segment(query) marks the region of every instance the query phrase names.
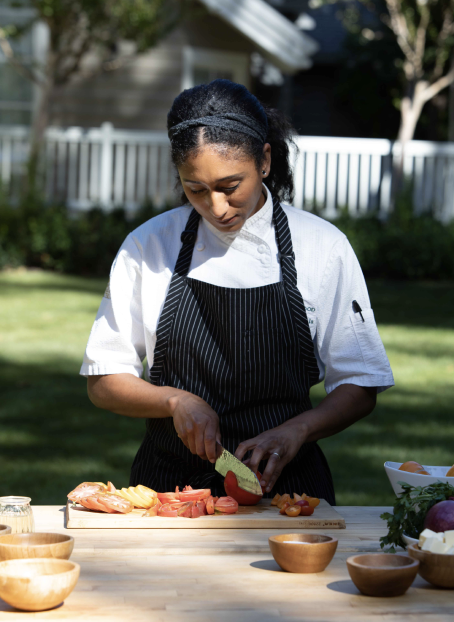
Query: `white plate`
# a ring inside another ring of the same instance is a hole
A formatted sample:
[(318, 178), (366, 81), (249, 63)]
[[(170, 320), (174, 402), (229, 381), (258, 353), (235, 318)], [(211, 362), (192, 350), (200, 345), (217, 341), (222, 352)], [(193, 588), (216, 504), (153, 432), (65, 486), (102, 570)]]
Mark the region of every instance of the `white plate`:
[(401, 481), (414, 486), (424, 486), (438, 482), (449, 483), (454, 486), (454, 477), (446, 477), (445, 474), (452, 466), (436, 466), (422, 465), (431, 475), (422, 475), (399, 470), (399, 468), (403, 463), (388, 461), (384, 463), (384, 467), (395, 494), (399, 496), (402, 491), (401, 486), (396, 482)]

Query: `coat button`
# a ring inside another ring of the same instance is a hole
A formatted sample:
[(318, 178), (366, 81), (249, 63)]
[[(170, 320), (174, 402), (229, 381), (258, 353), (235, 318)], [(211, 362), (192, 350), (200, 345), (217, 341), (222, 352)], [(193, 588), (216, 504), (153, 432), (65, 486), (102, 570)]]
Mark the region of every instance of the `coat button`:
[(259, 245), (257, 249), (259, 253), (263, 254), (264, 253), (266, 252), (267, 248), (266, 246), (262, 244), (263, 245)]
[(196, 249), (199, 251), (203, 251), (205, 248), (205, 247), (204, 243), (201, 242), (196, 245)]

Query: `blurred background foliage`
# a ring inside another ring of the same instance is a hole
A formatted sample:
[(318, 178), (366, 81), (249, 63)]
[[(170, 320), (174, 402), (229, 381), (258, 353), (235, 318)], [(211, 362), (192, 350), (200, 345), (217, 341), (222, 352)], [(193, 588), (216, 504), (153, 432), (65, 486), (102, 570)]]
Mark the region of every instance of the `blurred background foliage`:
[[(54, 270), (63, 273), (86, 276), (107, 276), (114, 258), (126, 236), (143, 222), (169, 208), (159, 209), (150, 204), (145, 205), (132, 216), (122, 207), (107, 211), (97, 208), (73, 214), (63, 205), (47, 205), (41, 200), (35, 198), (22, 201), (20, 205), (13, 207), (6, 202), (0, 205), (0, 269), (22, 266)], [(400, 196), (387, 222), (372, 212), (362, 217), (351, 217), (345, 209), (334, 223), (348, 236), (366, 276), (393, 279), (454, 279), (454, 221), (445, 225), (429, 214), (414, 217), (410, 190)]]

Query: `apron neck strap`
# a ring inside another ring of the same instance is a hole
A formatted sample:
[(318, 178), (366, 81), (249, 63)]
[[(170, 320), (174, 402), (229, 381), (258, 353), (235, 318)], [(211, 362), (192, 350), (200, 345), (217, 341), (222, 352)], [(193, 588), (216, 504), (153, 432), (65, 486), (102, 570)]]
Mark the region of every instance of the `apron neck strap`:
[(288, 285), (297, 286), (297, 273), (295, 265), (295, 255), (293, 249), (292, 239), (287, 216), (277, 199), (273, 199), (273, 217), (275, 228), (275, 232), (281, 266), (283, 281)]
[(175, 267), (175, 271), (179, 276), (184, 277), (188, 274), (191, 262), (195, 242), (197, 238), (197, 234), (200, 217), (199, 213), (194, 209), (192, 209), (186, 225), (185, 229), (181, 234), (181, 238), (182, 246)]
[[(273, 205), (273, 217), (275, 228), (275, 232), (281, 266), (282, 274), (284, 282), (289, 285), (296, 286), (297, 282), (297, 273), (295, 265), (295, 256), (287, 217), (278, 200), (274, 198)], [(175, 272), (181, 277), (185, 277), (189, 271), (200, 219), (200, 214), (194, 209), (192, 209), (185, 228), (181, 235), (182, 246), (175, 267)]]

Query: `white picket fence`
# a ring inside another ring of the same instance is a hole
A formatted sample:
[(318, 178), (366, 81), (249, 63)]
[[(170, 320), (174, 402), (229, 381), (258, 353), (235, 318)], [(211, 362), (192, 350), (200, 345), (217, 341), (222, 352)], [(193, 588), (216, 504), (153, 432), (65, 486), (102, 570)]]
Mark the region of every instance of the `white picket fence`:
[[(165, 132), (118, 130), (106, 122), (99, 128), (51, 128), (47, 130), (44, 169), (46, 195), (49, 201), (64, 201), (72, 208), (87, 209), (98, 205), (108, 209), (118, 205), (134, 210), (148, 199), (158, 206), (177, 203), (175, 192), (175, 175), (170, 160), (169, 143)], [(362, 139), (298, 136), (296, 140), (300, 155), (293, 154), (295, 189), (295, 206), (302, 209), (319, 209), (327, 218), (335, 218), (339, 208), (347, 208), (353, 216), (375, 209), (385, 216), (392, 207), (394, 164), (401, 156), (401, 145), (384, 139)], [(412, 185), (415, 214), (431, 211), (444, 222), (454, 218), (454, 143), (437, 143), (413, 140), (405, 147), (404, 174)], [(3, 188), (13, 196), (17, 196), (22, 182), (28, 149), (28, 128), (19, 126), (0, 126), (0, 177)]]

